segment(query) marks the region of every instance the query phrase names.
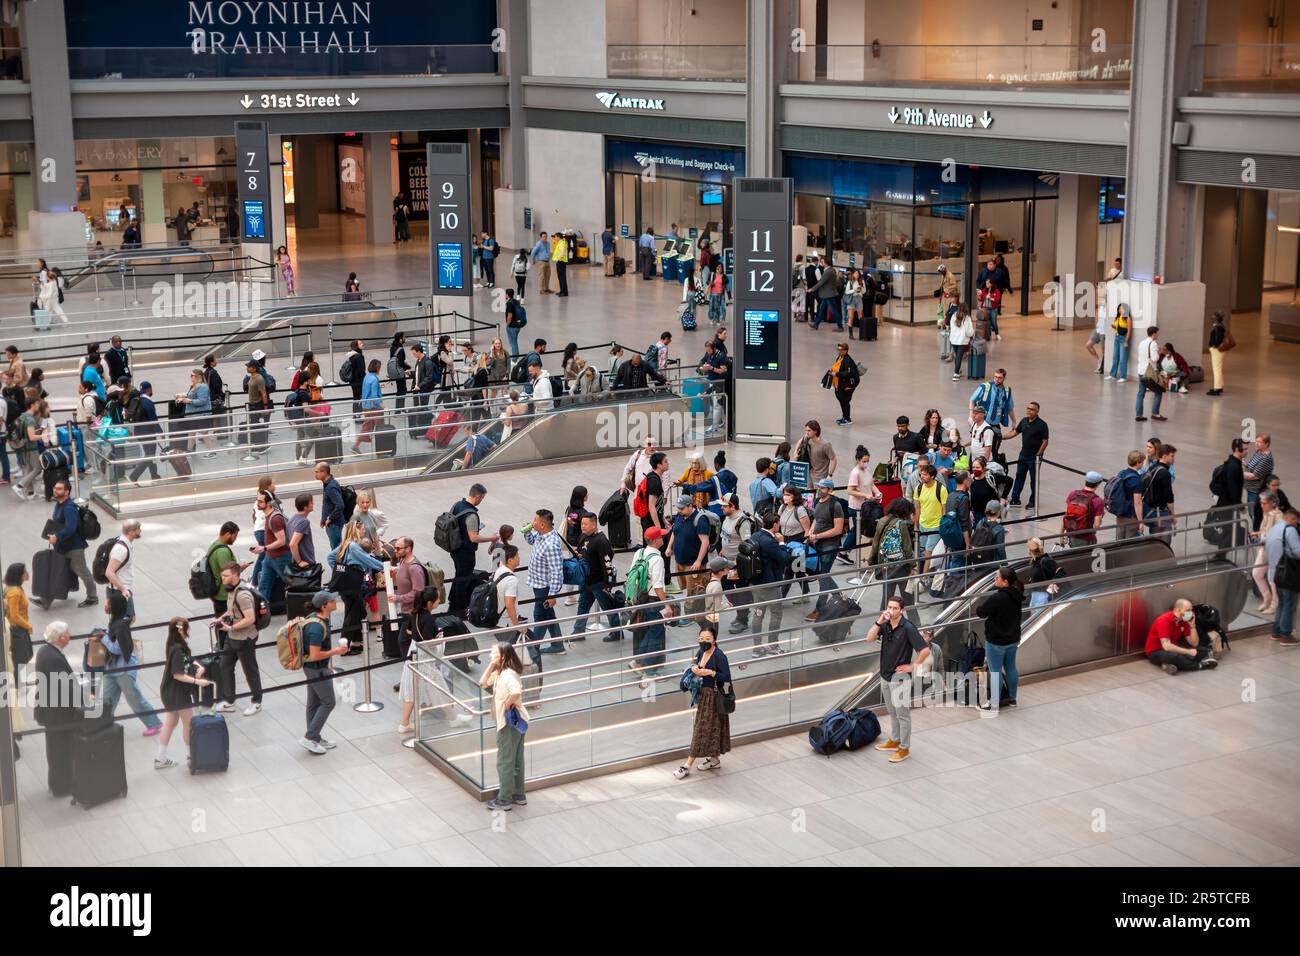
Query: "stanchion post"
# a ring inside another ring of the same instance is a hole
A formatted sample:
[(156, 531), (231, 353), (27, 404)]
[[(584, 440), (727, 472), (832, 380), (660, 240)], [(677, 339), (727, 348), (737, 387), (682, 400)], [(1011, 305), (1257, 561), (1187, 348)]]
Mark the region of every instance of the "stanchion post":
[[(371, 629), (372, 623), (368, 619), (363, 622), (363, 677), (364, 699), (353, 706), (355, 711), (361, 713), (375, 713), (384, 709), (384, 703), (372, 700), (371, 661)], [(387, 623), (386, 615), (381, 621), (381, 627)]]
[(1043, 458), (1041, 454), (1035, 456), (1035, 469), (1033, 493), (1034, 495), (1034, 515), (1035, 519), (1039, 518), (1040, 514), (1042, 492), (1041, 489), (1041, 467)]
[(97, 302), (102, 301), (102, 297), (100, 293), (99, 280), (99, 271), (97, 267), (92, 266), (92, 269), (95, 286), (95, 295), (93, 301)]
[(142, 305), (138, 297), (137, 274), (135, 267), (131, 268), (132, 292), (133, 296), (132, 301), (132, 305), (137, 306)]
[(329, 349), (329, 356), (331, 372), (331, 377), (328, 384), (331, 386), (337, 385), (337, 371), (335, 362), (333, 334), (333, 321), (327, 322), (327, 333)]
[(73, 498), (80, 498), (80, 472), (77, 466), (76, 456), (77, 452), (77, 440), (74, 436), (73, 430), (76, 426), (73, 420), (69, 419), (65, 424), (68, 434), (70, 454), (73, 460), (69, 472), (73, 487)]

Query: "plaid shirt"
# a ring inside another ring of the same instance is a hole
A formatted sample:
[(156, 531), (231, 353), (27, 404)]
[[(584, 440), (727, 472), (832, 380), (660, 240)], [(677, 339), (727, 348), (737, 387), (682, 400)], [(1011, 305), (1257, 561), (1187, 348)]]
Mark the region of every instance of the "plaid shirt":
[(560, 537), (553, 529), (542, 535), (532, 529), (525, 533), (525, 540), (533, 547), (527, 570), (527, 585), (535, 590), (544, 589), (551, 595), (559, 593), (563, 587), (563, 566), (564, 554)]

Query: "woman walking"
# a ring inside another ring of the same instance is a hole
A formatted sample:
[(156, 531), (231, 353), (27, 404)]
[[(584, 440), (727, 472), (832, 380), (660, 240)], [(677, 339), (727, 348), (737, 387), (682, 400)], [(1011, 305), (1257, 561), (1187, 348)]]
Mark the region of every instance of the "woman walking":
[(295, 296), (295, 279), (293, 265), (286, 246), (280, 245), (277, 251), (277, 259), (282, 277), (284, 281), (287, 295)]
[(989, 677), (988, 699), (980, 705), (983, 710), (997, 710), (1004, 674), (1007, 688), (1007, 706), (1015, 708), (1018, 683), (1016, 656), (1021, 635), (1021, 621), (1024, 598), (1023, 589), (1013, 568), (1004, 565), (998, 568), (994, 581), (995, 591), (975, 607), (975, 614), (984, 620), (985, 654)]
[(516, 295), (519, 301), (523, 301), (525, 297), (526, 284), (529, 265), (529, 258), (527, 249), (520, 248), (511, 262), (511, 272), (514, 278)]
[(498, 795), (485, 805), (491, 810), (509, 811), (515, 806), (524, 806), (527, 802), (525, 794), (525, 754), (524, 743), (529, 715), (523, 701), (523, 689), (521, 678), (523, 667), (513, 644), (508, 641), (500, 641), (494, 647), (491, 660), (479, 683), (482, 688), (491, 688), (493, 692), (493, 709), (497, 730)]
[(1126, 382), (1129, 363), (1129, 351), (1132, 339), (1132, 324), (1129, 314), (1129, 307), (1125, 304), (1119, 304), (1116, 310), (1116, 316), (1111, 326), (1114, 333), (1112, 352), (1113, 353), (1111, 369), (1105, 380), (1115, 380), (1121, 383)]
[(191, 722), (198, 689), (213, 684), (205, 676), (204, 666), (194, 663), (188, 642), (189, 623), (186, 618), (178, 616), (170, 620), (164, 651), (165, 664), (160, 687), (160, 696), (166, 709), (154, 762), (154, 769), (159, 770), (175, 767), (178, 763), (167, 755), (168, 746), (177, 724), (181, 725), (185, 753), (188, 761)]
[(727, 657), (717, 645), (716, 629), (712, 626), (701, 627), (694, 660), (689, 669), (689, 684), (695, 709), (694, 727), (688, 758), (673, 774), (676, 779), (685, 779), (693, 769), (710, 770), (720, 767), (720, 755), (730, 752), (730, 716), (721, 701), (731, 695), (732, 678)]
[(969, 307), (964, 303), (959, 303), (956, 312), (949, 322), (949, 341), (952, 348), (954, 365), (952, 376), (952, 381), (958, 381), (962, 376), (962, 365), (967, 353), (970, 343), (974, 336), (974, 326)]
[(827, 373), (830, 378), (830, 383), (841, 410), (841, 416), (836, 422), (840, 425), (851, 425), (851, 404), (853, 395), (860, 383), (860, 376), (856, 361), (850, 356), (847, 342), (842, 342), (837, 345), (837, 358)]

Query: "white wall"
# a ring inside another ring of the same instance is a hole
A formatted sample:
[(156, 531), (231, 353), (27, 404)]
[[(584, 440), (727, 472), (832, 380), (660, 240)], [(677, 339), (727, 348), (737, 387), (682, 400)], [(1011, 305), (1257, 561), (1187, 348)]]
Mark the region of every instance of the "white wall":
[(528, 133), (528, 161), (530, 172), (529, 196), (534, 213), (534, 233), (551, 232), (566, 226), (583, 231), (589, 239), (602, 232), (605, 217), (603, 140), (599, 134), (583, 133), (533, 128)]
[(606, 75), (606, 0), (529, 0), (530, 73), (537, 76), (602, 77)]
[(1296, 282), (1297, 242), (1300, 238), (1296, 233), (1283, 233), (1278, 231), (1278, 225), (1300, 227), (1300, 192), (1270, 190), (1268, 200), (1268, 215), (1265, 234), (1264, 279), (1266, 284), (1274, 283), (1290, 285)]
[(635, 4), (637, 19), (637, 39), (633, 42), (644, 45), (664, 44), (707, 45), (744, 44), (746, 39), (745, 21), (746, 11), (746, 0), (657, 0), (657, 2), (639, 2)]

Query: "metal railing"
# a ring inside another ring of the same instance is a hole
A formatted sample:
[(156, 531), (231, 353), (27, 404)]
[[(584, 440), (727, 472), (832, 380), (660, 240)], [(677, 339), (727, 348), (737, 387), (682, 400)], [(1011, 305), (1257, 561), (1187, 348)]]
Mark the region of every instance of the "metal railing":
[[(191, 45), (179, 47), (68, 47), (69, 76), (77, 80), (189, 79), (290, 77), (295, 78), (321, 77), (410, 76), (458, 74), (495, 74), (498, 70), (498, 55), (492, 44), (370, 45), (362, 33), (348, 33), (346, 45), (332, 47), (323, 43), (296, 42), (280, 43), (283, 38), (268, 32), (266, 48), (239, 51), (239, 56), (226, 55), (231, 39), (222, 35), (219, 24), (213, 31), (189, 30)], [(249, 93), (251, 111), (279, 108), (274, 95), (267, 103), (260, 92)], [(333, 105), (342, 109), (357, 105), (341, 98)], [(287, 106), (303, 106), (290, 98)]]
[(612, 78), (644, 78), (686, 80), (720, 80), (744, 82), (746, 75), (746, 48), (744, 44), (683, 45), (647, 44), (643, 45), (608, 45), (607, 50), (607, 75)]
[(880, 44), (810, 45), (791, 56), (787, 82), (847, 83), (892, 86), (923, 85), (1004, 88), (1081, 86), (1096, 88), (1128, 88), (1132, 70), (1132, 46), (1112, 44), (1103, 52), (1095, 52), (1090, 44), (1004, 44), (994, 45)]

